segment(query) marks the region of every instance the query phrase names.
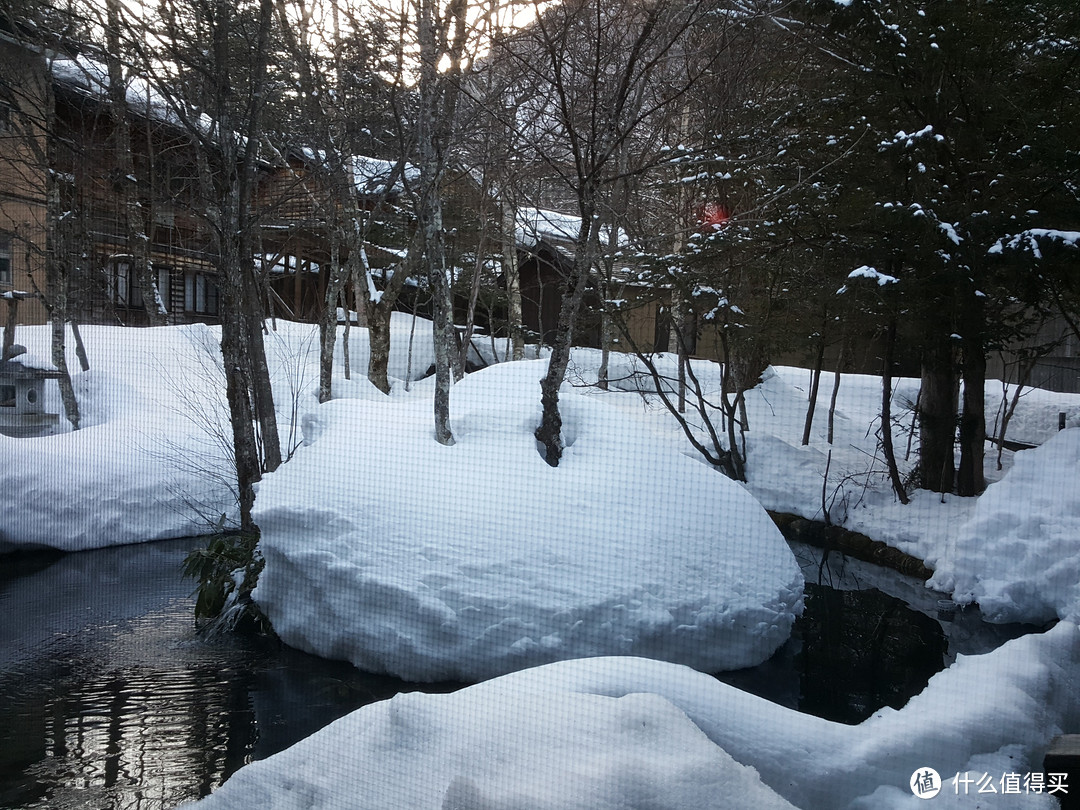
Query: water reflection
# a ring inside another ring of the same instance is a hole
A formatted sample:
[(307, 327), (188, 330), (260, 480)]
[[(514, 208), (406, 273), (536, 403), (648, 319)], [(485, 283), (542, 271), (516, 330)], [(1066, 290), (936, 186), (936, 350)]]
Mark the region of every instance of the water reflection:
[(160, 810), (207, 794), (243, 764), (276, 753), (358, 706), (413, 687), (391, 678), (366, 675), (345, 664), (325, 661), (267, 643), (231, 638), (204, 640), (193, 632), (191, 584), (180, 579), (179, 567), (193, 540), (116, 548), (46, 559), (0, 558), (0, 808), (99, 808), (103, 810)]
[(796, 621), (791, 637), (770, 660), (755, 668), (717, 675), (721, 680), (785, 706), (836, 721), (852, 724), (861, 722), (883, 707), (902, 708), (910, 698), (923, 690), (931, 677), (952, 663), (957, 656), (987, 653), (1010, 639), (1038, 629), (1022, 625), (990, 625), (983, 622), (977, 608), (961, 611), (944, 624), (936, 618), (941, 594), (927, 589), (919, 580), (838, 554), (826, 556), (816, 548), (793, 542), (792, 547), (806, 577), (804, 614)]
[[(180, 579), (180, 563), (196, 540), (145, 544), (69, 555), (0, 557), (0, 808), (127, 810), (162, 810), (209, 793), (242, 765), (278, 752), (357, 707), (418, 686), (359, 672), (344, 663), (328, 662), (287, 648), (230, 637), (206, 640), (193, 633), (191, 584)], [(836, 590), (808, 586), (807, 612), (787, 645), (761, 667), (722, 675), (722, 679), (781, 704), (854, 723), (883, 705), (900, 705), (958, 653), (984, 653), (1026, 628), (986, 626), (970, 613), (942, 626), (923, 613), (934, 614), (938, 595), (907, 579), (858, 565), (824, 566), (806, 549), (796, 551), (812, 584), (820, 572)], [(459, 685), (423, 685), (427, 691), (447, 691)]]
[(800, 621), (801, 648), (795, 657), (801, 688), (800, 710), (833, 720), (854, 724), (862, 721), (882, 707), (902, 708), (910, 697), (922, 691), (931, 677), (944, 667), (947, 648), (946, 638), (938, 622), (877, 589), (837, 590), (807, 582), (805, 595), (807, 611)]
[(35, 689), (2, 689), (10, 697), (0, 714), (5, 731), (0, 760), (14, 765), (17, 771), (3, 781), (0, 805), (37, 807), (164, 808), (207, 793), (252, 756), (256, 741), (254, 718), (244, 681), (230, 681), (208, 667), (162, 671), (126, 669), (78, 675), (58, 680), (50, 694), (41, 694)]

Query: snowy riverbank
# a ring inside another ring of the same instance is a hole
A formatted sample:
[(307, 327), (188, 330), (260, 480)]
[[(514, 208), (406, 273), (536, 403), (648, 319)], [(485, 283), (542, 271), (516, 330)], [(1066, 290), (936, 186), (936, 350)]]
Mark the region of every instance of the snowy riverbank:
[[(1014, 640), (990, 654), (965, 658), (937, 676), (901, 710), (884, 709), (856, 727), (835, 723), (777, 706), (684, 667), (636, 658), (596, 658), (559, 663), (515, 673), (447, 695), (405, 694), (360, 709), (275, 757), (247, 766), (200, 806), (200, 810), (230, 810), (257, 806), (269, 810), (319, 810), (323, 808), (450, 810), (653, 808), (657, 810), (723, 810), (796, 807), (806, 810), (889, 810), (922, 806), (910, 786), (913, 775), (932, 767), (942, 778), (935, 806), (1023, 808), (1053, 810), (1055, 797), (1025, 789), (1027, 775), (1041, 772), (1041, 757), (1053, 734), (1080, 726), (1080, 634), (1073, 624), (1062, 623), (1047, 633)], [(995, 787), (993, 794), (975, 795), (988, 778)], [(1016, 775), (1016, 791), (1006, 793), (1007, 775)]]
[[(982, 497), (965, 499), (915, 490), (911, 504), (899, 505), (885, 481), (875, 435), (880, 383), (876, 377), (843, 374), (838, 394), (833, 444), (824, 441), (831, 380), (823, 379), (810, 444), (800, 445), (810, 375), (803, 369), (775, 368), (747, 396), (748, 491), (766, 508), (820, 520), (827, 508), (831, 520), (918, 557), (940, 572), (931, 584), (956, 593), (957, 600), (986, 602), (992, 616), (1039, 622), (1078, 615), (1080, 596), (1070, 584), (1080, 581), (1080, 549), (1069, 540), (1079, 535), (1080, 511), (1072, 484), (1079, 466), (1071, 429), (1046, 449), (1019, 452), (1027, 462), (1013, 466), (1014, 453), (1006, 451), (998, 472), (994, 448), (988, 445), (986, 472), (993, 484)], [(230, 452), (216, 327), (192, 326), (149, 329), (83, 327), (93, 369), (74, 378), (84, 429), (73, 433), (63, 420), (60, 434), (36, 439), (0, 438), (0, 448), (8, 462), (0, 471), (6, 506), (0, 518), (0, 550), (46, 546), (68, 551), (208, 532), (236, 514), (228, 458)], [(313, 393), (317, 375), (317, 337), (311, 325), (279, 322), (266, 340), (284, 446), (298, 448), (305, 414), (310, 432), (347, 406), (336, 402), (319, 409)], [(428, 323), (420, 320), (410, 347), (411, 317), (395, 313), (389, 375), (397, 381), (391, 398), (375, 393), (362, 377), (367, 357), (365, 331), (351, 331), (352, 380), (335, 379), (335, 396), (401, 408), (402, 419), (431, 393), (424, 382), (405, 393), (404, 379), (421, 375), (433, 362)], [(594, 388), (599, 352), (576, 349), (567, 388), (583, 395), (574, 401), (604, 403), (649, 423), (651, 450), (662, 456), (670, 451), (697, 458), (670, 416), (655, 400), (633, 393), (635, 364), (624, 355), (612, 355), (612, 392)], [(1055, 436), (1059, 412), (1070, 428), (1080, 427), (1080, 397), (1035, 390), (1023, 394), (1008, 433), (1011, 439), (1040, 445)], [(918, 381), (897, 380), (893, 401), (896, 435), (904, 472), (915, 463), (908, 438)], [(48, 357), (48, 328), (19, 327), (17, 339), (36, 357)], [(499, 502), (474, 486), (462, 495), (481, 521)], [(694, 367), (708, 397), (715, 402), (720, 381), (714, 364), (697, 362)], [(518, 428), (534, 415), (537, 397), (530, 379), (514, 399), (521, 404)], [(624, 464), (613, 461), (604, 472), (628, 502), (650, 497), (618, 481)], [(399, 459), (413, 452), (415, 436), (403, 436), (401, 448), (383, 447), (386, 457)], [(475, 441), (490, 426), (467, 415), (462, 435)], [(998, 413), (1001, 384), (990, 382), (986, 394), (988, 415)], [(370, 456), (356, 456), (349, 467), (381, 466)], [(60, 411), (54, 382), (46, 404)], [(672, 357), (661, 357), (660, 370), (675, 371)], [(467, 396), (468, 384), (454, 388), (453, 399)], [(342, 340), (338, 340), (337, 370), (342, 368)], [(1041, 493), (1037, 510), (1027, 493)], [(78, 368), (70, 346), (70, 367)], [(500, 509), (518, 508), (502, 500)], [(603, 452), (620, 447), (614, 440)]]
[[(454, 447), (437, 446), (431, 432), (431, 382), (397, 383), (390, 397), (376, 392), (360, 375), (335, 381), (335, 400), (320, 406), (314, 396), (317, 345), (313, 327), (283, 323), (268, 341), (280, 423), (295, 457), (260, 485), (257, 509), (267, 566), (256, 594), (286, 641), (322, 655), (417, 679), (499, 677), (449, 696), (406, 695), (362, 709), (279, 756), (239, 772), (207, 807), (372, 807), (717, 807), (890, 808), (918, 804), (907, 783), (917, 767), (981, 777), (1035, 772), (1052, 733), (1080, 730), (1080, 643), (1074, 621), (1080, 614), (1080, 498), (1073, 483), (1080, 464), (1080, 398), (1036, 392), (1022, 400), (1010, 436), (1044, 446), (1004, 456), (1001, 472), (988, 452), (989, 490), (976, 500), (918, 492), (908, 507), (895, 502), (877, 459), (878, 380), (851, 374), (842, 378), (832, 445), (823, 436), (829, 391), (823, 386), (809, 446), (801, 446), (807, 371), (772, 368), (747, 398), (748, 483), (735, 485), (700, 461), (667, 412), (634, 391), (627, 358), (615, 357), (615, 391), (591, 388), (599, 354), (581, 349), (564, 393), (567, 454), (556, 471), (541, 461), (533, 439), (543, 361), (500, 366), (473, 374), (451, 391)], [(205, 531), (233, 512), (216, 330), (198, 326), (144, 330), (85, 328), (93, 371), (76, 377), (84, 429), (36, 439), (0, 439), (7, 504), (0, 525), (0, 548), (44, 546), (73, 550)], [(667, 660), (710, 671), (760, 662), (782, 642), (799, 607), (801, 575), (761, 506), (838, 522), (924, 559), (938, 569), (933, 583), (1005, 620), (1070, 620), (981, 657), (961, 658), (900, 711), (884, 710), (855, 728), (827, 722), (764, 702)], [(399, 380), (430, 365), (430, 344), (419, 339), (408, 362), (408, 317), (398, 320), (390, 374)], [(896, 386), (897, 447), (905, 446), (918, 382), (901, 379)], [(1049, 795), (999, 796), (1001, 807), (1051, 807)], [(44, 355), (46, 329), (24, 328), (18, 340)], [(947, 783), (938, 805), (969, 806)], [(365, 363), (363, 334), (354, 332), (353, 368)], [(713, 396), (719, 379), (706, 363), (698, 375)], [(1056, 433), (1056, 413), (1065, 411), (1070, 430)], [(987, 388), (990, 413), (999, 394)]]
[[(46, 547), (69, 551), (214, 532), (224, 514), (227, 527), (236, 517), (229, 428), (220, 348), (220, 327), (195, 325), (141, 329), (97, 326), (81, 327), (92, 369), (82, 374), (70, 339), (67, 358), (82, 418), (78, 432), (61, 416), (57, 435), (19, 440), (0, 435), (0, 452), (7, 463), (0, 468), (0, 485), (7, 505), (0, 516), (0, 552), (20, 548)], [(300, 442), (299, 413), (317, 405), (313, 392), (318, 380), (318, 340), (315, 326), (281, 321), (265, 337), (283, 448), (293, 448)], [(390, 360), (390, 374), (398, 379), (422, 374), (434, 361), (430, 341), (417, 340), (409, 357), (410, 316), (396, 312), (392, 323), (396, 339)], [(44, 326), (19, 326), (16, 338), (36, 358), (49, 358), (49, 328)], [(358, 377), (367, 364), (367, 334), (352, 330), (351, 361)], [(63, 413), (55, 382), (46, 387), (46, 410)], [(338, 341), (336, 362), (340, 375), (343, 340)], [(342, 378), (338, 386), (347, 392), (351, 384)]]

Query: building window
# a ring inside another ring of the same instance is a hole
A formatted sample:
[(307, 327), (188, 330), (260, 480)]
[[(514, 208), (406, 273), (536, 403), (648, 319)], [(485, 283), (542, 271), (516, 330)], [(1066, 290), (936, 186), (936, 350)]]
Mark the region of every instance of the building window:
[[(116, 307), (131, 308), (144, 308), (144, 296), (137, 277), (131, 264), (126, 261), (114, 261), (108, 265), (106, 271), (109, 301)], [(157, 272), (157, 283), (163, 306), (168, 310), (169, 278), (169, 267), (158, 267)]]
[(0, 101), (0, 133), (6, 132), (11, 128), (12, 118), (12, 105), (7, 102)]
[[(117, 261), (110, 263), (107, 269), (108, 292), (109, 300), (117, 307), (135, 306), (134, 295), (138, 292), (135, 288), (134, 279), (131, 266), (128, 262)], [(141, 304), (141, 294), (139, 297), (139, 304)]]
[(215, 279), (208, 273), (185, 273), (185, 311), (201, 315), (218, 315), (218, 289)]
[(0, 235), (0, 284), (10, 285), (13, 283), (12, 262), (12, 245), (10, 237), (5, 235)]

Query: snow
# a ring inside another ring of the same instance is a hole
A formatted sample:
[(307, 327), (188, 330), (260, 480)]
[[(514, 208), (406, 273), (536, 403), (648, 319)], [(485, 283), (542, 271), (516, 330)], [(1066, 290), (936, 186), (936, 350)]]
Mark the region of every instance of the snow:
[[(1019, 638), (983, 656), (961, 657), (900, 710), (885, 709), (855, 727), (808, 716), (768, 702), (680, 665), (629, 657), (580, 659), (518, 672), (449, 694), (404, 694), (359, 709), (279, 755), (242, 769), (199, 807), (211, 810), (238, 808), (478, 808), (661, 808), (675, 810), (788, 807), (784, 799), (803, 810), (890, 809), (921, 806), (908, 787), (912, 773), (931, 766), (946, 780), (938, 806), (971, 807), (974, 800), (951, 788), (952, 776), (1039, 772), (1043, 753), (1053, 735), (1080, 723), (1080, 631), (1065, 621), (1047, 633)], [(1050, 795), (979, 796), (983, 807), (1052, 808), (1056, 802)]]
[(51, 355), (47, 355), (39, 350), (32, 352), (27, 350), (19, 352), (19, 349), (27, 349), (17, 344), (12, 344), (13, 353), (9, 356), (9, 360), (13, 363), (21, 366), (26, 369), (41, 370), (56, 370), (52, 362)]
[(992, 621), (1041, 623), (1060, 618), (1080, 622), (1080, 493), (1075, 474), (1080, 471), (1080, 429), (1073, 428), (1059, 433), (1038, 448), (1017, 453), (1010, 473), (1001, 481), (991, 485), (978, 500), (972, 516), (946, 548), (938, 562), (931, 585), (953, 594), (959, 603), (978, 602), (984, 614)]
[(283, 753), (243, 769), (218, 792), (200, 804), (209, 808), (315, 809), (339, 807), (378, 810), (387, 808), (496, 810), (527, 807), (531, 810), (597, 810), (642, 807), (670, 810), (716, 806), (720, 796), (729, 796), (723, 807), (770, 810), (792, 807), (762, 784), (753, 770), (739, 764), (713, 743), (676, 706), (659, 695), (644, 693), (614, 697), (549, 687), (543, 683), (520, 689), (511, 683), (490, 682), (448, 695), (403, 694), (357, 711)]
[[(799, 444), (810, 378), (806, 369), (773, 368), (747, 397), (748, 492), (765, 508), (834, 522), (912, 554), (940, 571), (932, 584), (965, 601), (985, 601), (991, 617), (1041, 622), (1056, 616), (1076, 618), (1077, 593), (1067, 585), (1080, 579), (1075, 502), (1067, 497), (1080, 462), (1067, 452), (1074, 430), (1058, 436), (1058, 413), (1065, 413), (1067, 428), (1080, 428), (1080, 395), (1025, 390), (1008, 428), (1008, 439), (1045, 446), (1040, 451), (1004, 452), (1002, 471), (995, 469), (996, 451), (988, 445), (986, 476), (996, 483), (978, 500), (917, 491), (907, 507), (898, 503), (885, 478), (875, 433), (881, 382), (874, 376), (844, 374), (839, 391), (834, 444), (824, 438), (832, 379), (824, 374), (810, 444)], [(72, 340), (67, 347), (84, 428), (74, 433), (62, 418), (58, 434), (29, 440), (0, 436), (0, 451), (11, 462), (0, 469), (6, 507), (0, 517), (0, 549), (40, 546), (71, 550), (202, 533), (236, 517), (228, 464), (217, 328), (195, 325), (146, 329), (83, 326), (93, 370), (80, 374)], [(440, 461), (457, 494), (451, 497), (419, 464), (384, 464), (410, 497), (442, 504), (460, 523), (523, 535), (561, 525), (598, 540), (616, 532), (602, 528), (605, 516), (615, 515), (614, 526), (653, 526), (670, 493), (654, 488), (653, 457), (687, 456), (707, 478), (718, 478), (702, 464), (656, 398), (639, 397), (633, 362), (625, 355), (612, 354), (613, 392), (593, 390), (600, 354), (576, 349), (570, 378), (568, 442), (583, 430), (588, 440), (567, 450), (571, 464), (560, 476), (532, 466), (538, 477), (497, 499), (514, 468), (536, 462), (528, 433), (537, 409), (536, 371), (492, 369), (452, 389), (453, 425), (465, 463)], [(309, 442), (319, 430), (329, 430), (343, 442), (378, 431), (353, 425), (370, 411), (382, 435), (365, 439), (347, 473), (354, 481), (370, 459), (440, 458), (418, 431), (407, 435), (396, 426), (429, 424), (430, 385), (421, 382), (410, 399), (399, 382), (424, 374), (433, 362), (429, 322), (418, 322), (409, 366), (410, 315), (395, 312), (390, 370), (396, 393), (387, 399), (362, 378), (368, 354), (364, 329), (351, 332), (353, 380), (334, 379), (336, 402), (318, 409), (313, 392), (317, 379), (317, 338), (312, 326), (281, 322), (267, 335), (278, 415), (287, 450), (297, 446), (304, 413)], [(436, 520), (403, 509), (385, 481), (365, 481), (363, 497), (373, 514), (360, 523), (430, 526)], [(903, 378), (895, 381), (893, 405), (902, 475), (915, 464), (907, 449), (919, 381)], [(546, 649), (581, 649), (581, 639), (567, 640), (564, 626), (543, 623), (514, 637), (524, 661), (543, 660)], [(29, 350), (19, 360), (48, 368), (49, 331), (44, 327), (20, 327), (15, 339)], [(1012, 390), (992, 382), (985, 391), (989, 432), (996, 431), (998, 405)], [(696, 360), (693, 367), (714, 402), (720, 385), (717, 365)], [(475, 547), (485, 579), (499, 549), (493, 535)], [(330, 454), (329, 442), (303, 447), (281, 476), (300, 468), (303, 456)], [(677, 524), (693, 533), (695, 520), (716, 520), (693, 507)], [(57, 384), (46, 382), (46, 411), (61, 412)], [(468, 548), (430, 567), (476, 563)], [(645, 627), (653, 593), (630, 615)], [(661, 371), (675, 378), (675, 357), (659, 356)], [(591, 488), (554, 482), (592, 475)], [(494, 359), (486, 340), (476, 342), (488, 361)], [(635, 574), (627, 577), (643, 587), (654, 584)], [(705, 590), (701, 579), (689, 579), (686, 587)], [(259, 497), (260, 509), (272, 506), (269, 495)], [(534, 582), (551, 573), (537, 567)], [(618, 603), (599, 601), (597, 612)], [(651, 617), (662, 624), (664, 606)]]
[(881, 272), (870, 266), (863, 265), (849, 273), (848, 279), (865, 278), (873, 280), (880, 286), (885, 286), (889, 284), (899, 283), (897, 278)]
[[(875, 436), (880, 379), (845, 373), (838, 393), (834, 442), (824, 439), (832, 378), (824, 374), (809, 446), (800, 443), (810, 377), (804, 368), (771, 367), (746, 398), (748, 479), (744, 487), (726, 480), (699, 459), (654, 396), (639, 395), (631, 358), (612, 354), (612, 391), (594, 389), (599, 352), (577, 349), (564, 391), (566, 456), (557, 470), (543, 463), (533, 438), (544, 360), (501, 365), (471, 375), (451, 390), (453, 447), (432, 440), (432, 382), (400, 383), (431, 366), (430, 323), (418, 324), (409, 374), (409, 315), (393, 316), (392, 395), (378, 393), (359, 373), (367, 361), (364, 330), (352, 331), (353, 380), (334, 379), (334, 401), (317, 404), (317, 334), (312, 326), (282, 323), (266, 337), (281, 425), (302, 429), (303, 441), (290, 461), (260, 485), (257, 508), (267, 566), (255, 595), (287, 643), (413, 679), (492, 679), (450, 695), (407, 695), (366, 707), (275, 758), (243, 769), (206, 804), (210, 807), (671, 807), (903, 808), (918, 805), (907, 784), (915, 768), (934, 767), (947, 779), (937, 806), (973, 807), (974, 798), (953, 793), (952, 776), (1037, 772), (1049, 738), (1059, 731), (1079, 731), (1080, 585), (1080, 396), (1031, 391), (1021, 397), (1008, 436), (1040, 447), (1004, 455), (1000, 472), (987, 452), (988, 491), (970, 500), (919, 491), (907, 507), (896, 502), (885, 479)], [(195, 325), (149, 329), (82, 327), (93, 369), (73, 376), (85, 427), (36, 439), (0, 438), (2, 510), (0, 550), (37, 545), (71, 550), (202, 532), (233, 509), (225, 448), (213, 438), (224, 412), (216, 328)], [(960, 657), (901, 710), (885, 709), (858, 726), (839, 725), (768, 703), (700, 673), (758, 663), (784, 640), (798, 606), (801, 575), (761, 507), (835, 522), (920, 557), (937, 570), (930, 585), (979, 605), (995, 621), (1061, 622), (1046, 634), (1025, 636), (985, 656)], [(906, 448), (919, 381), (897, 378), (893, 398), (896, 444), (903, 474), (915, 463)], [(48, 356), (48, 327), (19, 327), (17, 338), (40, 363)], [(990, 796), (987, 806), (1050, 808), (1050, 796)], [(719, 392), (718, 366), (695, 360), (691, 367), (711, 398)], [(990, 422), (1004, 393), (995, 382), (985, 392)], [(675, 376), (675, 357), (657, 357), (662, 373)], [(47, 383), (47, 406), (60, 410), (54, 381)]]
[[(989, 481), (1002, 480), (979, 498), (958, 498), (916, 489), (908, 505), (899, 504), (886, 478), (875, 431), (880, 399), (880, 379), (871, 375), (844, 374), (838, 392), (833, 445), (826, 442), (827, 414), (832, 388), (831, 374), (822, 375), (810, 445), (800, 445), (810, 379), (806, 369), (778, 367), (767, 370), (758, 386), (747, 393), (747, 488), (765, 508), (821, 521), (827, 511), (831, 522), (881, 541), (943, 570), (930, 584), (966, 603), (972, 600), (975, 575), (998, 584), (978, 587), (977, 594), (1009, 592), (1009, 610), (993, 608), (987, 617), (996, 621), (1028, 620), (1040, 623), (1055, 616), (1076, 616), (1077, 589), (1069, 584), (1080, 581), (1080, 547), (1075, 516), (1080, 507), (1067, 493), (1080, 470), (1080, 458), (1069, 453), (1071, 429), (1058, 434), (1058, 413), (1065, 413), (1067, 428), (1080, 428), (1080, 396), (1027, 389), (1021, 396), (1006, 435), (1010, 440), (1044, 445), (1044, 462), (1029, 460), (1031, 451), (1003, 453), (1003, 471), (995, 469), (996, 449), (988, 444), (985, 471)], [(920, 381), (901, 377), (893, 382), (894, 437), (902, 477), (914, 467), (918, 455), (906, 452)], [(613, 361), (611, 376), (623, 390), (636, 390), (642, 369), (624, 355)], [(595, 382), (600, 353), (579, 349), (574, 355), (574, 378), (581, 384)], [(693, 368), (711, 402), (720, 399), (720, 374), (716, 364), (695, 360)], [(1012, 390), (995, 383), (986, 385), (985, 404), (990, 433), (1003, 395), (1011, 398)], [(674, 355), (657, 357), (660, 372), (673, 381), (677, 373)], [(606, 395), (607, 400), (640, 409), (642, 403), (621, 393)], [(653, 396), (646, 401), (660, 425), (666, 414)], [(667, 438), (691, 452), (671, 420)]]
[(1058, 242), (1067, 248), (1075, 249), (1080, 243), (1080, 231), (1067, 231), (1054, 229), (1036, 228), (1031, 228), (1006, 239), (997, 240), (988, 250), (988, 254), (1001, 254), (1005, 249), (1012, 250), (1023, 250), (1029, 252), (1037, 259), (1042, 259), (1042, 252), (1040, 246), (1040, 240), (1053, 243)]
[[(225, 513), (229, 526), (236, 510), (229, 469), (230, 444), (217, 327), (199, 325), (138, 329), (84, 325), (81, 329), (92, 369), (81, 374), (71, 338), (67, 339), (68, 359), (81, 416), (81, 429), (73, 432), (62, 414), (57, 435), (18, 440), (0, 434), (0, 486), (6, 504), (0, 515), (0, 552), (16, 548), (47, 547), (68, 551), (208, 533)], [(295, 408), (314, 400), (313, 387), (318, 381), (318, 339), (315, 326), (280, 322), (265, 337), (283, 445), (287, 444)], [(391, 324), (393, 340), (389, 369), (391, 378), (406, 379), (411, 315), (394, 313)], [(48, 326), (19, 326), (16, 337), (37, 367), (51, 367)], [(367, 362), (367, 330), (353, 329), (350, 343), (354, 381), (335, 380), (341, 395), (355, 395), (368, 384), (358, 380)], [(429, 322), (420, 319), (413, 348), (413, 377), (423, 373), (433, 363)], [(45, 411), (63, 414), (56, 382), (46, 385)], [(342, 339), (336, 346), (336, 368), (342, 368)]]
[[(519, 242), (531, 246), (545, 239), (561, 242), (575, 242), (579, 234), (581, 225), (581, 217), (551, 210), (528, 207), (520, 207), (516, 213), (516, 235)], [(616, 236), (619, 245), (627, 245), (629, 241), (625, 233), (620, 229)], [(609, 229), (605, 225), (600, 232), (600, 241), (607, 243)]]
[[(354, 156), (352, 160), (352, 168), (355, 185), (359, 190), (367, 192), (391, 192), (400, 193), (405, 189), (402, 177), (409, 182), (416, 182), (419, 178), (419, 169), (408, 163), (403, 164), (399, 172), (397, 162), (379, 159), (367, 156)], [(393, 184), (387, 189), (391, 177), (395, 178)]]
[[(205, 114), (199, 114), (189, 109), (186, 104), (152, 83), (146, 77), (128, 76), (125, 94), (128, 105), (136, 112), (143, 112), (155, 120), (176, 125), (190, 122), (208, 133), (214, 122)], [(77, 90), (93, 98), (103, 99), (108, 96), (110, 80), (107, 67), (104, 63), (86, 55), (82, 54), (71, 58), (57, 56), (50, 59), (49, 67), (54, 77), (69, 88)]]
[(254, 596), (285, 643), (325, 657), (347, 659), (363, 670), (392, 674), (411, 681), (475, 680), (559, 659), (612, 654), (640, 655), (685, 663), (705, 671), (742, 668), (765, 661), (786, 639), (801, 604), (802, 576), (788, 547), (762, 508), (741, 487), (673, 449), (658, 448), (645, 421), (568, 388), (561, 396), (566, 452), (558, 469), (545, 464), (532, 434), (539, 421), (539, 382), (546, 360), (499, 365), (471, 375), (453, 388), (451, 422), (456, 445), (446, 448), (434, 442), (430, 394), (422, 384), (412, 395), (332, 401), (304, 416), (304, 445), (292, 461), (260, 484), (255, 514), (266, 564)]

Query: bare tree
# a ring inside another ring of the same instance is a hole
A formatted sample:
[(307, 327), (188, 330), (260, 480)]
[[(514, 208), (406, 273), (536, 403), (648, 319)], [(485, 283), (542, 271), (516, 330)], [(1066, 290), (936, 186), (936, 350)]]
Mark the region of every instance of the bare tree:
[(241, 532), (258, 532), (251, 516), (255, 482), (282, 462), (273, 397), (263, 341), (264, 298), (254, 264), (258, 225), (253, 202), (260, 162), (258, 151), (269, 87), (268, 74), (273, 7), (270, 0), (260, 0), (255, 6), (239, 6), (226, 0), (206, 4), (167, 0), (151, 22), (155, 50), (143, 52), (142, 68), (161, 86), (168, 113), (190, 141), (198, 173), (198, 214), (207, 228), (217, 263), (222, 304), (222, 353), (225, 365), (241, 515)]
[[(563, 451), (558, 391), (565, 374), (585, 292), (600, 257), (600, 223), (604, 202), (616, 178), (626, 173), (617, 158), (650, 123), (677, 105), (722, 48), (724, 17), (710, 15), (714, 8), (703, 2), (645, 4), (599, 0), (576, 0), (554, 7), (536, 6), (536, 21), (514, 37), (508, 37), (494, 56), (515, 63), (536, 89), (536, 105), (543, 113), (530, 122), (528, 131), (518, 126), (534, 155), (562, 184), (580, 219), (573, 265), (565, 284), (548, 371), (541, 383), (542, 418), (536, 434), (549, 464), (556, 467)], [(707, 28), (717, 33), (709, 51), (688, 51), (689, 32)], [(641, 162), (636, 155), (631, 166), (640, 170)]]
[(112, 186), (119, 199), (123, 214), (126, 241), (135, 278), (143, 294), (143, 304), (150, 326), (164, 325), (167, 321), (167, 313), (158, 285), (151, 259), (149, 231), (147, 216), (139, 197), (139, 178), (134, 165), (128, 97), (128, 84), (124, 69), (124, 56), (121, 43), (122, 32), (128, 29), (124, 20), (119, 0), (107, 0), (104, 28), (106, 43), (105, 55), (108, 73), (108, 95), (111, 121), (113, 129), (113, 150), (117, 163), (112, 180)]

